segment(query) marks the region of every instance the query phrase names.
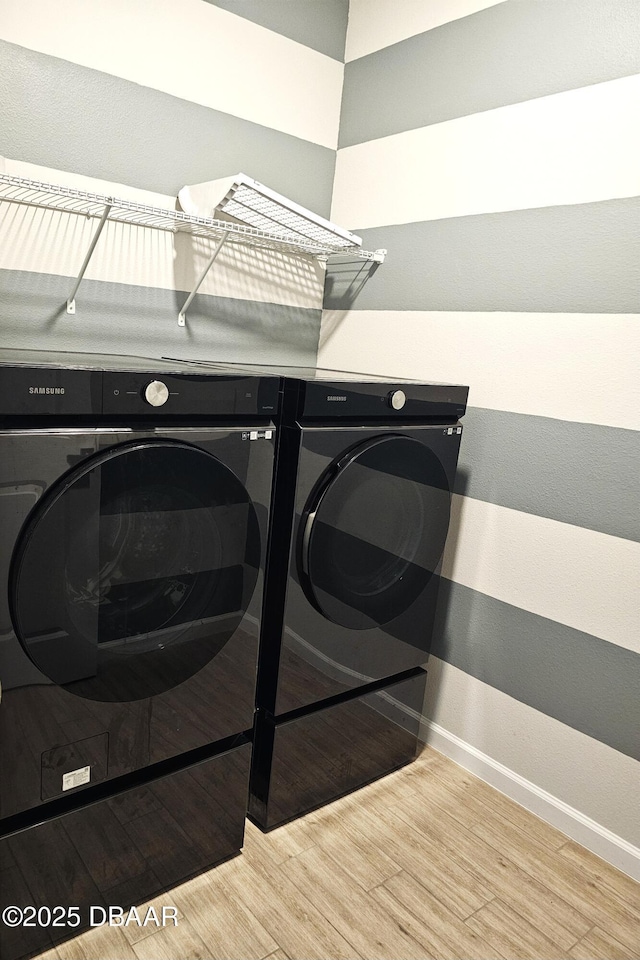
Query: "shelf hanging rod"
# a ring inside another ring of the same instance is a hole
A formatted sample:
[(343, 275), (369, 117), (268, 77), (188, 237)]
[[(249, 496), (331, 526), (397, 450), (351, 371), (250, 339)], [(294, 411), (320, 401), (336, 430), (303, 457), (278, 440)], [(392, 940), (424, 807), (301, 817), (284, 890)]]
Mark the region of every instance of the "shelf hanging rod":
[(67, 301), (66, 309), (68, 314), (75, 315), (75, 297), (83, 278), (101, 233), (107, 220), (113, 205), (113, 197), (108, 199), (93, 237), (73, 289)]
[(178, 325), (182, 327), (186, 326), (186, 313), (198, 290), (205, 278), (228, 236), (228, 232), (225, 232), (217, 244), (212, 254), (178, 316)]

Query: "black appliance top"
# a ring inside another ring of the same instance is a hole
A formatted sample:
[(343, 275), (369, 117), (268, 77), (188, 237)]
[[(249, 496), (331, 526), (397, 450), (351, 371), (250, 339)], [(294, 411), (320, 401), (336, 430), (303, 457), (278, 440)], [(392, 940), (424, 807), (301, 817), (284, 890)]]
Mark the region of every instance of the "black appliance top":
[(435, 419), (455, 420), (465, 414), (469, 386), (415, 380), (369, 373), (300, 366), (249, 364), (183, 359), (176, 362), (190, 364), (194, 368), (242, 372), (247, 375), (278, 376), (281, 380), (284, 419), (308, 422), (337, 422), (377, 421), (390, 422), (400, 420)]
[(274, 417), (278, 409), (280, 378), (274, 373), (217, 367), (195, 369), (194, 364), (180, 361), (121, 355), (0, 348), (0, 420), (22, 417), (102, 417), (112, 419), (150, 418), (154, 419), (197, 418), (232, 420)]
[[(20, 348), (0, 348), (0, 366), (38, 368), (42, 367), (69, 370), (113, 371), (190, 373), (194, 373), (194, 362), (175, 359), (157, 358), (143, 356), (103, 353), (89, 353), (74, 351), (62, 351)], [(269, 375), (265, 367), (265, 376)]]
[[(162, 362), (171, 363), (176, 363), (193, 367), (213, 368), (223, 370), (259, 373), (308, 381), (366, 382), (379, 383), (385, 383), (424, 384), (426, 381), (355, 371), (298, 365), (250, 363), (179, 358), (168, 358), (164, 357)], [(436, 382), (431, 383), (436, 386), (449, 386)]]

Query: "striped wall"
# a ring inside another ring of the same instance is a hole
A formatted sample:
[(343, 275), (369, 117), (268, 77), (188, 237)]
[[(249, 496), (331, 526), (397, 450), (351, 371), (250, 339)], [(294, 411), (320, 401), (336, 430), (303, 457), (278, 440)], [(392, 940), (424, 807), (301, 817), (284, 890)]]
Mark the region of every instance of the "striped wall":
[[(337, 145), (347, 11), (347, 0), (314, 0), (312, 15), (307, 4), (284, 4), (279, 0), (216, 2), (205, 0), (111, 0), (107, 3), (66, 0), (54, 5), (42, 0), (8, 0), (0, 18), (0, 99), (3, 115), (0, 150), (9, 173), (174, 208), (179, 187), (243, 171), (323, 215), (329, 215)], [(207, 242), (108, 223), (78, 295), (76, 316), (67, 316), (64, 306), (96, 223), (60, 213), (38, 211), (5, 203), (0, 206), (0, 328), (5, 346), (213, 357), (217, 359), (313, 362), (317, 352), (324, 274), (310, 259), (224, 248), (190, 309), (186, 329), (177, 328), (177, 315), (212, 248)]]
[(106, 227), (70, 318), (63, 308), (92, 231), (92, 223), (60, 214), (0, 204), (0, 328), (2, 345), (302, 363), (371, 368), (392, 375), (468, 382), (471, 387), (441, 610), (428, 702), (429, 737), (460, 759), (472, 757), (546, 797), (612, 841), (603, 853), (639, 846), (637, 811), (639, 742), (637, 593), (638, 565), (638, 317), (640, 265), (640, 6), (636, 0), (189, 0), (7, 1), (0, 16), (0, 150), (7, 172), (171, 207), (181, 186), (242, 171), (360, 234), (367, 249), (389, 248), (383, 266), (338, 267), (326, 278), (311, 261), (224, 249), (180, 329), (175, 320), (210, 248), (200, 241), (116, 225)]
[(367, 249), (388, 248), (387, 261), (375, 270), (336, 267), (328, 274), (319, 351), (319, 364), (470, 384), (470, 399), (444, 570), (445, 580), (428, 694), (426, 738), (545, 815), (555, 808), (558, 824), (640, 878), (640, 703), (640, 529), (638, 522), (640, 455), (640, 7), (636, 0), (507, 0), (351, 0), (332, 218), (360, 234)]

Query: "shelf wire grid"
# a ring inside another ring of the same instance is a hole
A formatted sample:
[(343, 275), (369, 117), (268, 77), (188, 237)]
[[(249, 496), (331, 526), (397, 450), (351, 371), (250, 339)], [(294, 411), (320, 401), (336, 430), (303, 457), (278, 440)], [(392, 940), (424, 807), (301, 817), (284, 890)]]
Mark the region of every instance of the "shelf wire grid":
[(187, 233), (197, 237), (218, 240), (225, 236), (225, 242), (249, 246), (257, 246), (290, 253), (306, 254), (322, 258), (337, 254), (348, 255), (367, 260), (377, 260), (381, 251), (369, 252), (337, 236), (329, 243), (328, 234), (312, 238), (293, 233), (289, 235), (255, 226), (246, 226), (211, 218), (197, 216), (114, 197), (11, 175), (0, 173), (0, 200), (93, 218), (101, 218), (107, 205), (111, 207), (106, 220), (177, 233)]
[(233, 191), (231, 196), (223, 200), (222, 205), (224, 212), (257, 228), (281, 237), (287, 236), (305, 244), (312, 242), (337, 252), (352, 249), (359, 249), (359, 244), (312, 220), (245, 185), (241, 185)]

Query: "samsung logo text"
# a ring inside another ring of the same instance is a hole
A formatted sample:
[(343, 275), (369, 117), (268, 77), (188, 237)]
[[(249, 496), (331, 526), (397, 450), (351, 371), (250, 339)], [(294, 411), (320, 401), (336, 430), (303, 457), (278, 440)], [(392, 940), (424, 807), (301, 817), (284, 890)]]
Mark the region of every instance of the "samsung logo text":
[(29, 394), (34, 395), (34, 394), (41, 395), (64, 395), (66, 389), (62, 387), (49, 387), (29, 386)]
[(328, 401), (346, 401), (347, 397), (346, 396), (334, 395), (328, 395), (327, 398)]

